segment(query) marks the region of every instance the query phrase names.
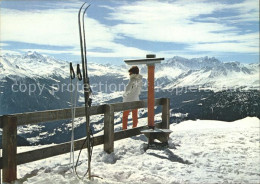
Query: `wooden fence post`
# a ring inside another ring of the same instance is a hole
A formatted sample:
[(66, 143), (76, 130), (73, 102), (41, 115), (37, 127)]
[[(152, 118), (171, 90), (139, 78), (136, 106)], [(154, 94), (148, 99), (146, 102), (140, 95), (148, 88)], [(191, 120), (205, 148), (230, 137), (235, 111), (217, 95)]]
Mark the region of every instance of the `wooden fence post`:
[(2, 139), (3, 167), (3, 183), (7, 182), (8, 183), (9, 183), (16, 180), (17, 178), (17, 167), (16, 163), (17, 145), (17, 118), (13, 116), (4, 116), (3, 121), (3, 128)]
[(106, 151), (108, 153), (112, 153), (114, 150), (114, 108), (113, 106), (108, 104), (109, 105), (105, 105), (104, 122), (104, 151)]
[[(2, 169), (0, 169), (0, 184), (2, 184)], [(2, 148), (0, 151), (0, 157), (2, 157)]]
[(163, 98), (162, 101), (163, 102), (162, 105), (162, 124), (161, 128), (164, 129), (169, 129), (170, 119), (170, 99), (168, 98)]

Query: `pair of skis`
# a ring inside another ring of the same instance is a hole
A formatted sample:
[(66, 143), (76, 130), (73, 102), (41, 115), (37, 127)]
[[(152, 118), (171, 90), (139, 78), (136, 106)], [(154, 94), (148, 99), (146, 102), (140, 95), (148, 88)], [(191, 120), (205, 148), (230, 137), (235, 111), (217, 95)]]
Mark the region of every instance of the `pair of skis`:
[(84, 88), (85, 106), (86, 126), (86, 131), (87, 137), (86, 137), (88, 156), (88, 169), (86, 174), (88, 174), (88, 178), (91, 179), (91, 162), (92, 148), (91, 144), (93, 144), (91, 140), (91, 135), (92, 133), (90, 127), (90, 119), (89, 121), (90, 113), (90, 109), (92, 100), (91, 100), (90, 96), (91, 90), (90, 85), (87, 68), (87, 55), (86, 44), (85, 31), (85, 27), (84, 20), (85, 14), (90, 5), (85, 2), (80, 8), (78, 13), (78, 17), (79, 33), (80, 38), (81, 58), (82, 64), (83, 78)]

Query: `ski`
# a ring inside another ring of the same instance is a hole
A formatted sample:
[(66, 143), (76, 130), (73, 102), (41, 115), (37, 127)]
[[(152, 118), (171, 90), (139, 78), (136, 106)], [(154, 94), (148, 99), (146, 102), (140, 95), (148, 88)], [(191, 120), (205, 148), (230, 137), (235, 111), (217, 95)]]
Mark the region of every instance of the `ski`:
[[(89, 111), (91, 104), (91, 99), (89, 98), (91, 90), (90, 89), (89, 79), (87, 69), (87, 54), (86, 47), (85, 32), (84, 17), (86, 12), (90, 5), (90, 4), (85, 7), (83, 14), (81, 13), (84, 6), (85, 6), (86, 2), (80, 7), (78, 14), (78, 19), (79, 31), (80, 41), (81, 55), (82, 65), (83, 77), (84, 89), (85, 105), (86, 125), (87, 140), (88, 160), (88, 168), (87, 172), (88, 174), (88, 178), (91, 179), (91, 154), (92, 152), (90, 138), (91, 134), (89, 116)], [(82, 15), (82, 19), (81, 17)]]

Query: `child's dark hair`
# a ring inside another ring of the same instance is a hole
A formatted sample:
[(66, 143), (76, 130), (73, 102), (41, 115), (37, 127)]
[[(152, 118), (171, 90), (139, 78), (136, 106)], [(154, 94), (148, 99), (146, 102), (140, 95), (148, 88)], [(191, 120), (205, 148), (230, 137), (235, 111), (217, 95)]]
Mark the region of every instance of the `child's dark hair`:
[(133, 74), (139, 74), (139, 68), (137, 66), (133, 66), (127, 71)]

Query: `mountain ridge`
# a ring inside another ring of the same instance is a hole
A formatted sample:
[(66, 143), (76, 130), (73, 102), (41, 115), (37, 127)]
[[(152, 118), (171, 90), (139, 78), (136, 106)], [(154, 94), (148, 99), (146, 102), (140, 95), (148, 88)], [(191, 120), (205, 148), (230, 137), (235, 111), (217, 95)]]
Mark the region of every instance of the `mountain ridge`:
[[(240, 86), (250, 88), (259, 89), (259, 64), (255, 63), (249, 64), (243, 64), (237, 61), (227, 62), (222, 62), (214, 57), (208, 57), (208, 56), (197, 58), (188, 59), (180, 56), (174, 56), (174, 57), (165, 61), (158, 65), (156, 65), (155, 80), (160, 81), (165, 81), (156, 87), (158, 87), (166, 90), (170, 88), (176, 88), (190, 86), (209, 87), (213, 90), (220, 91), (224, 88), (236, 88)], [(36, 78), (39, 78), (55, 76), (59, 76), (64, 79), (69, 77), (69, 61), (58, 60), (53, 57), (46, 56), (36, 52), (28, 52), (22, 55), (14, 55), (6, 54), (0, 57), (0, 67), (1, 71), (0, 75), (0, 79), (9, 76)], [(109, 76), (113, 76), (117, 78), (123, 78), (123, 80), (128, 80), (128, 66), (125, 65), (117, 66), (109, 64), (88, 63), (88, 68), (89, 76), (98, 76), (102, 77)], [(147, 78), (147, 67), (144, 65), (140, 65), (140, 71), (144, 78)]]

